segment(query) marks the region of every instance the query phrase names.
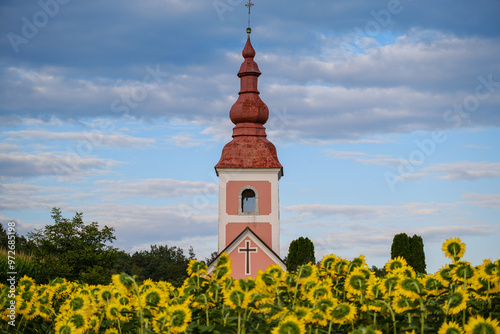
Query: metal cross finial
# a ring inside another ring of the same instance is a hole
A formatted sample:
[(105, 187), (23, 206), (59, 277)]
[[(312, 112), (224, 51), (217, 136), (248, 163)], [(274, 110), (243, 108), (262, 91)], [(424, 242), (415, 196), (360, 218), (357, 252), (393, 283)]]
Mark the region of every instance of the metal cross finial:
[(251, 7), (255, 5), (250, 1), (252, 0), (248, 0), (248, 3), (244, 5), (248, 7), (248, 13), (250, 16), (251, 11)]
[(249, 36), (251, 32), (250, 24), (250, 21), (251, 7), (255, 5), (250, 1), (252, 0), (248, 0), (248, 1), (249, 2), (244, 5), (248, 7), (248, 25), (247, 32)]

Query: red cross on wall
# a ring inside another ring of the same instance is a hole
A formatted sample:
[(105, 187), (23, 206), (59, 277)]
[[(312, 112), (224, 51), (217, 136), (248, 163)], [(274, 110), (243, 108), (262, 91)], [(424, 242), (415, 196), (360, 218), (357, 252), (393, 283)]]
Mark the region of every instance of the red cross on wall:
[(239, 247), (238, 249), (238, 253), (246, 253), (245, 256), (245, 275), (251, 275), (251, 269), (250, 271), (251, 266), (250, 255), (252, 253), (256, 253), (258, 252), (258, 248), (251, 248), (250, 245), (250, 240), (245, 240), (245, 247)]

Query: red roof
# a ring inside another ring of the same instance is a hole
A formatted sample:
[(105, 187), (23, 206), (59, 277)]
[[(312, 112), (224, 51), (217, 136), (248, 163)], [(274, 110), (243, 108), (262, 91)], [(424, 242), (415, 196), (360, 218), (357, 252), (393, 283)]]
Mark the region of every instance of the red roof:
[(236, 125), (233, 129), (233, 140), (227, 144), (223, 149), (221, 158), (215, 168), (282, 168), (277, 156), (276, 148), (266, 137), (265, 127), (263, 125), (267, 122), (269, 115), (269, 110), (267, 106), (260, 98), (257, 88), (258, 78), (261, 73), (256, 62), (254, 61), (255, 51), (252, 46), (249, 38), (248, 38), (242, 54), (245, 59), (241, 66), (238, 74), (241, 84), (238, 100), (235, 102), (230, 111), (230, 119)]

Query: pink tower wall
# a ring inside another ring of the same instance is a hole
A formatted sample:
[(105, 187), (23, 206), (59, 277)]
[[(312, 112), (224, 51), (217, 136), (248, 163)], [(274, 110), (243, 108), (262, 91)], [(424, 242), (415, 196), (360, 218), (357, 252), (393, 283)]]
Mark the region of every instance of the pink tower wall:
[(238, 215), (239, 201), (239, 194), (242, 188), (248, 186), (252, 186), (257, 190), (259, 197), (259, 215), (269, 215), (271, 212), (271, 183), (268, 181), (229, 181), (226, 185), (226, 213), (229, 215)]

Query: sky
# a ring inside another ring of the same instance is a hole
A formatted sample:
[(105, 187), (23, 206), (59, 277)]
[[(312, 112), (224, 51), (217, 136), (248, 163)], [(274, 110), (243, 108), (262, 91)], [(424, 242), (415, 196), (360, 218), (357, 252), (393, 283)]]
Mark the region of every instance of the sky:
[[(399, 233), (423, 237), (428, 272), (434, 272), (449, 262), (440, 249), (446, 239), (458, 236), (466, 245), (465, 260), (479, 266), (484, 259), (500, 259), (500, 21), (500, 1), (358, 0), (252, 1), (251, 38), (260, 70), (259, 91), (271, 114), (266, 126), (269, 139), (276, 145), (284, 173), (279, 185), (281, 257), (287, 256), (289, 242), (302, 236), (313, 240), (317, 259), (332, 253), (347, 259), (364, 255), (369, 266), (384, 266), (389, 259), (393, 236)], [(200, 260), (217, 250), (218, 180), (214, 170), (224, 145), (231, 140), (232, 128), (228, 113), (239, 92), (238, 72), (247, 35), (248, 11), (244, 0), (83, 0), (50, 0), (28, 1), (3, 0), (0, 4), (0, 223), (15, 222), (17, 231), (22, 235), (51, 223), (50, 210), (58, 206), (66, 218), (82, 211), (86, 223), (95, 222), (115, 228), (115, 247), (130, 252), (150, 249), (150, 245), (176, 246), (186, 250), (191, 246)]]

